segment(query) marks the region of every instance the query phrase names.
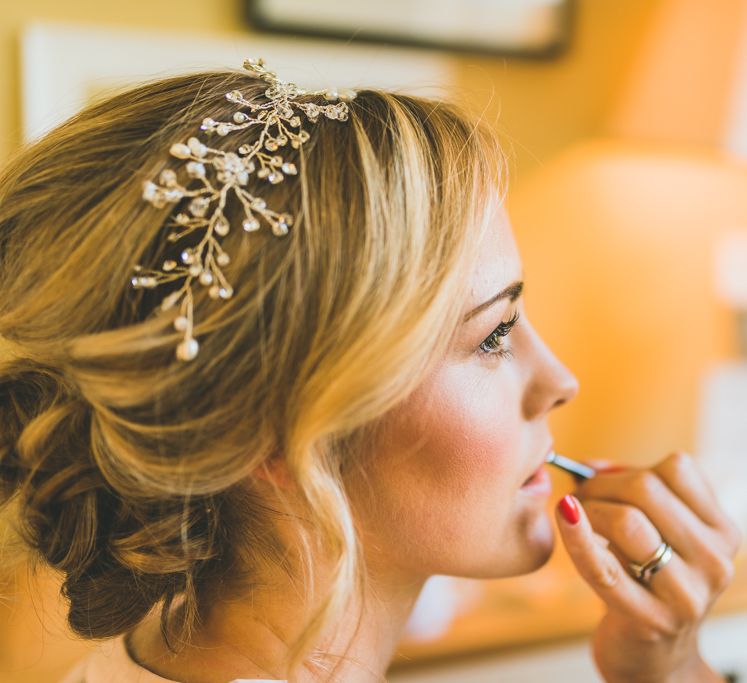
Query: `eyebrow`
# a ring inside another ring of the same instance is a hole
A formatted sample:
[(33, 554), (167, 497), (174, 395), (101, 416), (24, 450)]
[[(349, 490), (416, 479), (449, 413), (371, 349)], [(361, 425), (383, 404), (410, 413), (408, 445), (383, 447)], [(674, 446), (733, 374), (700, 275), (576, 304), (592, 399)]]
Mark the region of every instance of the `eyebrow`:
[(525, 284), (521, 280), (511, 284), (486, 301), (476, 307), (464, 316), (463, 323), (465, 323), (475, 316), (481, 313), (498, 301), (508, 298), (511, 302), (515, 302), (521, 295)]

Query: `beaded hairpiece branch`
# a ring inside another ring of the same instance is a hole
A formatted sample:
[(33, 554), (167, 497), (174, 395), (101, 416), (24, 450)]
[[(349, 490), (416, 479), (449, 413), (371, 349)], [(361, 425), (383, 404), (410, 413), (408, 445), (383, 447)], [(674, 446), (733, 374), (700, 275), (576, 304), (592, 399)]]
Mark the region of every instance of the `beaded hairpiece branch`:
[[(200, 284), (209, 288), (208, 293), (212, 299), (230, 299), (234, 291), (219, 268), (230, 263), (230, 257), (222, 248), (216, 236), (225, 237), (232, 227), (223, 212), (231, 189), (245, 210), (241, 226), (246, 233), (259, 230), (262, 218), (279, 238), (286, 235), (294, 220), (290, 214), (270, 209), (263, 198), (245, 189), (252, 174), (270, 184), (276, 184), (298, 173), (295, 163), (285, 160), (278, 150), (288, 144), (296, 150), (309, 140), (309, 133), (301, 128), (301, 112), (311, 124), (321, 115), (340, 121), (348, 120), (349, 108), (344, 100), (352, 100), (356, 94), (353, 90), (323, 90), (307, 92), (293, 83), (282, 81), (264, 66), (262, 58), (245, 60), (242, 66), (269, 84), (264, 93), (267, 102), (248, 102), (237, 89), (224, 96), (240, 108), (232, 116), (233, 122), (221, 122), (205, 117), (200, 128), (207, 133), (224, 136), (233, 131), (258, 126), (259, 135), (256, 141), (243, 144), (233, 153), (210, 148), (196, 136), (170, 146), (170, 155), (185, 161), (187, 178), (201, 181), (201, 186), (191, 190), (179, 183), (174, 169), (161, 171), (158, 184), (147, 180), (143, 185), (143, 198), (159, 209), (191, 196), (187, 213), (178, 213), (167, 226), (180, 228), (167, 236), (168, 241), (176, 242), (197, 230), (204, 230), (205, 234), (198, 244), (181, 252), (182, 267), (174, 260), (164, 260), (161, 270), (145, 269), (139, 264), (134, 266), (135, 276), (130, 279), (134, 288), (150, 288), (185, 277), (183, 286), (163, 299), (159, 308), (164, 311), (170, 309), (182, 298), (180, 314), (174, 321), (174, 328), (185, 333), (176, 351), (177, 359), (187, 361), (196, 357), (200, 346), (193, 336), (193, 305), (192, 280), (198, 279)], [(322, 104), (295, 101), (299, 95), (319, 95), (335, 104)]]

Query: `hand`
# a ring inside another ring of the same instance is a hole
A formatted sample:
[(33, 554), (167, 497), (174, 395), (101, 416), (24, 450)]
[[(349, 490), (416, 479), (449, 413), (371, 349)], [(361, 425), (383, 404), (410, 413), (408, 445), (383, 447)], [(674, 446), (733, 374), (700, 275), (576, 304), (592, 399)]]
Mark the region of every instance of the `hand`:
[[(654, 683), (721, 680), (698, 655), (697, 630), (715, 599), (731, 581), (734, 569), (733, 561), (742, 539), (736, 525), (721, 510), (712, 489), (693, 459), (684, 453), (674, 453), (650, 469), (633, 468), (598, 471), (596, 476), (577, 485), (578, 523), (572, 524), (562, 515), (563, 500), (556, 513), (562, 539), (579, 573), (606, 604), (607, 610), (593, 636), (593, 654), (596, 665), (606, 681), (617, 683)], [(643, 563), (651, 556), (663, 540), (672, 545), (673, 558), (644, 585), (629, 573), (628, 562)]]

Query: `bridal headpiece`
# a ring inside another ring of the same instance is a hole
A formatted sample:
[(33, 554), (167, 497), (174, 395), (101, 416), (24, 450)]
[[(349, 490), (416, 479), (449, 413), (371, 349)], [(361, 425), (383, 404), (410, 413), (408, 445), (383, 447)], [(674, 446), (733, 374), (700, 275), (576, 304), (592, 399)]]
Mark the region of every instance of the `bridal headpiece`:
[[(285, 148), (300, 149), (311, 136), (302, 127), (302, 116), (312, 124), (321, 116), (340, 121), (348, 120), (349, 109), (346, 102), (357, 95), (353, 90), (323, 90), (307, 92), (293, 83), (283, 81), (266, 68), (261, 58), (245, 60), (242, 66), (269, 84), (263, 95), (267, 101), (249, 102), (238, 89), (227, 93), (224, 97), (238, 106), (229, 123), (208, 118), (202, 120), (201, 131), (224, 136), (234, 131), (255, 127), (260, 131), (253, 142), (244, 142), (232, 153), (212, 148), (196, 136), (170, 145), (170, 155), (184, 161), (188, 184), (195, 179), (201, 184), (192, 190), (180, 183), (174, 169), (162, 170), (158, 183), (146, 181), (143, 186), (143, 198), (159, 209), (191, 197), (186, 211), (178, 213), (168, 225), (176, 229), (166, 236), (169, 242), (176, 242), (198, 230), (205, 231), (198, 245), (183, 249), (180, 255), (181, 264), (171, 259), (164, 260), (160, 270), (146, 269), (137, 264), (130, 282), (134, 288), (150, 288), (185, 277), (184, 285), (161, 300), (160, 310), (169, 310), (181, 300), (180, 314), (174, 321), (175, 329), (184, 332), (183, 341), (177, 346), (176, 355), (179, 360), (188, 361), (196, 357), (200, 346), (193, 336), (193, 280), (198, 280), (212, 299), (230, 299), (234, 291), (220, 270), (230, 262), (230, 256), (222, 249), (219, 238), (228, 235), (232, 226), (223, 211), (231, 191), (243, 207), (242, 229), (247, 232), (259, 230), (264, 222), (278, 238), (286, 235), (295, 218), (281, 209), (269, 207), (258, 190), (256, 194), (247, 189), (251, 175), (269, 184), (277, 184), (298, 173), (296, 165), (285, 157)], [(299, 95), (324, 97), (324, 103), (296, 101)]]

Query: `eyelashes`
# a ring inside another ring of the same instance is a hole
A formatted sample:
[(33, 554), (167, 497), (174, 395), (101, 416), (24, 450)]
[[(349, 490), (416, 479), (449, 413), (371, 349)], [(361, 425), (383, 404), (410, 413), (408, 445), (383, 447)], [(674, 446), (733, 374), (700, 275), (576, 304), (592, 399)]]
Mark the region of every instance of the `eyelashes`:
[(521, 316), (517, 310), (510, 319), (499, 324), (495, 329), (479, 346), (479, 353), (486, 355), (495, 355), (505, 358), (510, 358), (513, 354), (511, 349), (504, 346), (504, 340), (518, 321)]

